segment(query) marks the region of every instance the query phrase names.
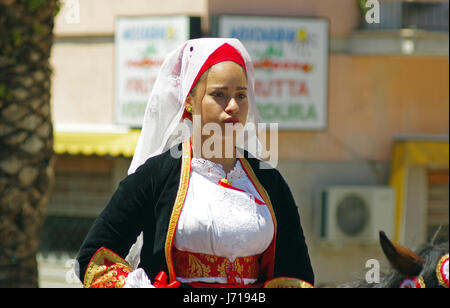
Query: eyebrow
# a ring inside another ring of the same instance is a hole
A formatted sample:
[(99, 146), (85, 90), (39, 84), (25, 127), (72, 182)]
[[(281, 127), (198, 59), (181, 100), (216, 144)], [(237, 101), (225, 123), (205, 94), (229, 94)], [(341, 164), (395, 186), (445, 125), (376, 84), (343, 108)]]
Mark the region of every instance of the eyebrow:
[[(222, 90), (228, 90), (228, 87), (224, 86), (225, 87), (217, 86), (212, 86), (210, 87), (209, 88), (209, 89)], [(238, 87), (235, 89), (240, 90), (247, 90), (247, 87)]]

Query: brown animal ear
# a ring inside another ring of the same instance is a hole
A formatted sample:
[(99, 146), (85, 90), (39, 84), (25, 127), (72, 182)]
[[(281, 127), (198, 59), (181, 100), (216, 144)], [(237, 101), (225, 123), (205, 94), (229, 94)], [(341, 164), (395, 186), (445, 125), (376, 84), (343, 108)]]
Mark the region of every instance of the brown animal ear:
[(422, 271), (423, 265), (425, 260), (412, 251), (404, 247), (395, 244), (391, 242), (383, 231), (380, 231), (379, 234), (380, 239), (380, 243), (384, 253), (389, 261), (392, 267), (401, 273), (407, 276), (417, 276)]

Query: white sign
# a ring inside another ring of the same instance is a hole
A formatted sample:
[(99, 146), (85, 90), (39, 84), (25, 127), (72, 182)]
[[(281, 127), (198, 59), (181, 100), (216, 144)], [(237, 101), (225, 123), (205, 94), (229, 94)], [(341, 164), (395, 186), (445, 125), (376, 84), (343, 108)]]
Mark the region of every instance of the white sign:
[(189, 24), (189, 16), (156, 16), (152, 17), (127, 17), (117, 19), (115, 33), (115, 56), (116, 62), (115, 111), (116, 123), (136, 127), (142, 126), (146, 105), (161, 65), (166, 55), (175, 49), (189, 38), (190, 33)]
[(328, 58), (328, 23), (327, 19), (274, 17), (238, 16), (225, 16), (218, 16), (217, 25), (218, 29), (217, 34), (221, 37), (233, 37), (239, 39), (245, 46), (253, 59), (255, 70), (255, 92), (257, 105), (263, 122), (278, 122), (280, 129), (320, 130), (327, 128)]

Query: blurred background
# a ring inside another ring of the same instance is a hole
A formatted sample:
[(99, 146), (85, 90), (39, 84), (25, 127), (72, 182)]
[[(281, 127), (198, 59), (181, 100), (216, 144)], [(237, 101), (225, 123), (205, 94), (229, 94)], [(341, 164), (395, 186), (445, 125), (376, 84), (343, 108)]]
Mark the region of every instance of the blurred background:
[(448, 1), (292, 0), (225, 0), (60, 0), (0, 0), (0, 286), (82, 287), (73, 273), (75, 255), (91, 225), (127, 172), (137, 141), (145, 105), (164, 55), (187, 39), (210, 36), (237, 37), (245, 44), (255, 63), (257, 105), (264, 122), (279, 122), (277, 167), (288, 182), (298, 206), (318, 286), (330, 286), (364, 277), (367, 260), (376, 259), (384, 266), (386, 262), (378, 243), (378, 232), (383, 229), (393, 241), (409, 247), (432, 241), (449, 241), (449, 72)]

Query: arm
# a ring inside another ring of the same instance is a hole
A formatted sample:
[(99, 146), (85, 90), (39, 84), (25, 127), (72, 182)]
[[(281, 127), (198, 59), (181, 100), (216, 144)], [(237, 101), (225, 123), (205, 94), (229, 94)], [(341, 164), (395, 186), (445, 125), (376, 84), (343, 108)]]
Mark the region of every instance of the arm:
[[(135, 241), (138, 235), (142, 231), (143, 225), (142, 220), (144, 216), (149, 220), (151, 211), (145, 211), (144, 204), (151, 204), (152, 187), (148, 177), (143, 177), (146, 172), (146, 168), (142, 168), (135, 173), (125, 178), (120, 184), (118, 188), (105, 208), (97, 218), (82, 245), (79, 251), (77, 258), (79, 269), (79, 279), (86, 283), (86, 269), (102, 264), (103, 260), (102, 256), (105, 255), (104, 259), (110, 261), (108, 268), (115, 264), (122, 264), (121, 268), (124, 269), (128, 264), (123, 260), (127, 254), (131, 246)], [(117, 258), (113, 257), (109, 252), (115, 254)], [(121, 258), (124, 262), (115, 262)], [(126, 277), (127, 270), (124, 270), (124, 274)]]
[(314, 275), (309, 256), (308, 250), (300, 221), (298, 210), (291, 192), (287, 184), (281, 175), (277, 171), (278, 175), (278, 189), (276, 199), (272, 201), (278, 203), (275, 207), (277, 222), (277, 237), (275, 259), (275, 270), (274, 277), (278, 277), (282, 276), (299, 278), (308, 282), (314, 285)]

